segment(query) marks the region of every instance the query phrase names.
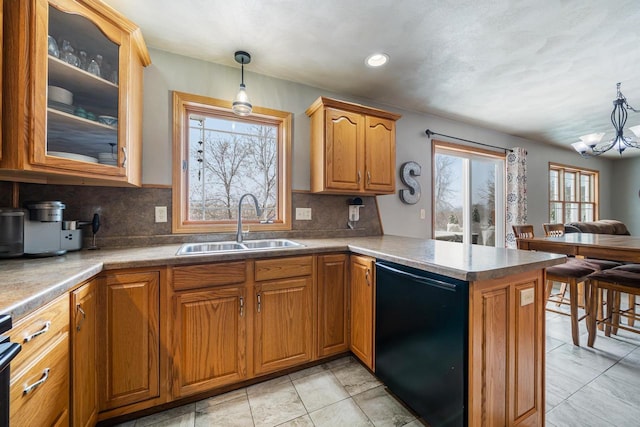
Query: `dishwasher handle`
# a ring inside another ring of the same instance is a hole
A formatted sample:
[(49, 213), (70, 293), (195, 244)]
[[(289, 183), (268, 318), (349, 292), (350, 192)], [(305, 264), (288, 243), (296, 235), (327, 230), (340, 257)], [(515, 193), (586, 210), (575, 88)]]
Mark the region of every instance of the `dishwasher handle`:
[(418, 275), (405, 271), (400, 270), (380, 263), (376, 263), (376, 267), (389, 272), (396, 275), (406, 277), (414, 281), (425, 285), (437, 287), (447, 291), (456, 292), (458, 287), (456, 284), (449, 283), (432, 278), (425, 277)]

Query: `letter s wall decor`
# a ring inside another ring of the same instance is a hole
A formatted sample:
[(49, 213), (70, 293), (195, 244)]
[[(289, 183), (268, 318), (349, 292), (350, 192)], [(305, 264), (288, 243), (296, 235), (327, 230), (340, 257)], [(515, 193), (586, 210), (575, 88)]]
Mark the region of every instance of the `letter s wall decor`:
[(400, 168), (400, 176), (402, 183), (409, 187), (409, 189), (403, 189), (399, 191), (399, 196), (402, 202), (409, 204), (415, 204), (421, 199), (421, 186), (417, 179), (413, 178), (421, 175), (421, 167), (417, 162), (411, 161), (402, 164)]

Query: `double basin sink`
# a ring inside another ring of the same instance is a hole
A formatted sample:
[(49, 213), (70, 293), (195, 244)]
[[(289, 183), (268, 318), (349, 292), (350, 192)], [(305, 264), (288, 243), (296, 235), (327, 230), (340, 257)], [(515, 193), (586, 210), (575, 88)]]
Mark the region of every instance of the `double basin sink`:
[(265, 240), (251, 240), (240, 243), (232, 241), (218, 242), (192, 243), (183, 244), (178, 251), (176, 255), (194, 255), (214, 253), (223, 253), (261, 250), (278, 249), (300, 247), (305, 245), (286, 239), (267, 239)]

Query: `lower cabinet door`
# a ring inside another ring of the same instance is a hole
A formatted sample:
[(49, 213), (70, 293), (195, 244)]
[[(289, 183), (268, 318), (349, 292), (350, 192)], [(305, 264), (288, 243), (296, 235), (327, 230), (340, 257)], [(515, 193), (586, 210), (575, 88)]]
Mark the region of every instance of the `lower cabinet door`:
[(99, 368), (98, 372), (99, 396), (99, 409), (103, 411), (134, 403), (140, 402), (160, 396), (159, 379), (160, 374), (159, 361), (160, 348), (159, 305), (159, 291), (160, 273), (156, 271), (141, 272), (111, 273), (103, 277), (104, 283), (100, 283), (99, 292), (98, 326), (99, 334)]
[(372, 370), (374, 370), (374, 356), (373, 352), (374, 346), (374, 288), (375, 284), (374, 277), (374, 259), (368, 257), (351, 255), (350, 268), (350, 299), (350, 349), (364, 364)]
[(97, 354), (96, 340), (97, 300), (96, 287), (97, 279), (93, 279), (71, 293), (71, 310), (72, 324), (71, 328), (72, 346), (72, 359), (71, 363), (72, 369), (72, 413), (73, 425), (77, 427), (94, 426), (97, 420), (98, 408), (97, 385), (97, 371), (96, 360)]
[(323, 357), (344, 352), (349, 350), (347, 307), (348, 303), (348, 254), (330, 254), (318, 256), (317, 278), (318, 310), (318, 356)]
[(311, 276), (273, 281), (263, 282), (255, 286), (255, 300), (254, 357), (256, 375), (274, 371), (312, 360), (312, 296), (313, 280)]
[(23, 371), (11, 380), (10, 397), (10, 426), (40, 426), (69, 425), (69, 339), (66, 332), (50, 346), (42, 350), (41, 354)]
[(173, 397), (177, 398), (204, 391), (220, 386), (240, 381), (246, 378), (246, 346), (245, 287), (226, 287), (178, 293), (174, 295), (172, 303), (172, 318), (173, 336), (172, 353)]

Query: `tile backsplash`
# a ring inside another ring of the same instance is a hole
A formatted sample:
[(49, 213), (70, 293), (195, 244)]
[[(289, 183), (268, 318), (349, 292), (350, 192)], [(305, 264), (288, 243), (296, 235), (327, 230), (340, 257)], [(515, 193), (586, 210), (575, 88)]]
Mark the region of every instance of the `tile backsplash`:
[[(33, 184), (21, 183), (19, 206), (29, 201), (59, 200), (65, 204), (64, 220), (91, 221), (95, 212), (100, 215), (101, 227), (96, 235), (98, 247), (120, 247), (203, 241), (230, 240), (235, 239), (235, 233), (189, 234), (171, 234), (171, 209), (172, 189), (155, 187), (131, 188)], [(251, 233), (249, 238), (286, 237), (291, 238), (313, 238), (380, 235), (382, 231), (375, 196), (362, 197), (364, 206), (360, 211), (360, 219), (353, 230), (347, 227), (349, 196), (327, 195), (319, 195), (306, 192), (292, 192), (292, 212), (297, 208), (312, 208), (312, 220), (292, 220), (292, 231)], [(0, 181), (0, 206), (11, 206), (12, 183)], [(155, 223), (155, 206), (167, 206), (168, 221), (164, 223)], [(84, 237), (86, 247), (91, 236), (91, 228), (85, 228)]]

